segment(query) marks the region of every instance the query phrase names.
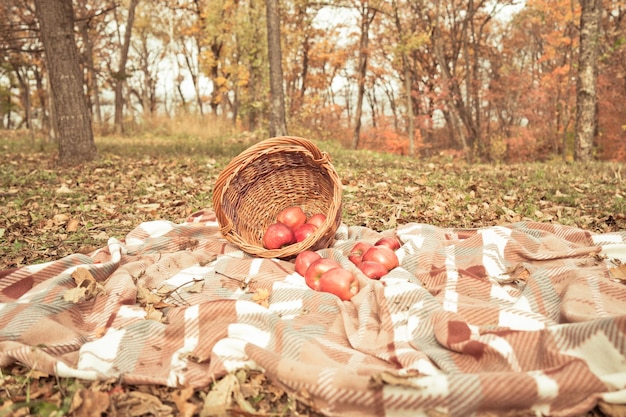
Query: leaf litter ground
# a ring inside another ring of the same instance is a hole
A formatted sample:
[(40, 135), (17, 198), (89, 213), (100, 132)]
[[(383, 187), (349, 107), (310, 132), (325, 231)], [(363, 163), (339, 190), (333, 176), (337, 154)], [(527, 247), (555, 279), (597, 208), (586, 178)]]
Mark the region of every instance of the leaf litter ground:
[[(177, 140), (104, 138), (98, 140), (99, 159), (80, 168), (61, 168), (54, 166), (53, 151), (44, 151), (15, 140), (0, 138), (0, 149), (4, 162), (0, 168), (0, 268), (4, 269), (53, 260), (76, 252), (87, 253), (106, 244), (108, 237), (122, 238), (141, 222), (159, 219), (181, 222), (190, 214), (200, 209), (210, 207), (214, 181), (232, 157), (252, 143), (236, 138), (222, 141), (219, 145)], [(336, 144), (320, 143), (321, 148), (329, 151), (343, 184), (343, 221), (350, 225), (362, 225), (377, 230), (387, 230), (409, 222), (420, 222), (445, 227), (484, 227), (527, 219), (571, 225), (595, 232), (606, 232), (626, 229), (626, 189), (623, 178), (626, 172), (623, 165), (607, 163), (574, 164), (558, 162), (509, 165), (470, 165), (448, 158), (414, 159), (362, 151), (347, 151)], [(178, 389), (162, 387), (121, 385), (115, 381), (96, 382), (57, 378), (16, 365), (0, 369), (0, 416), (60, 415), (85, 416), (103, 415), (136, 416), (198, 416), (221, 415), (258, 416), (292, 415), (319, 416), (314, 410), (266, 379), (262, 372), (240, 371), (216, 381), (205, 390)], [(96, 291), (88, 277), (77, 273), (77, 297), (89, 296)], [(586, 414), (590, 416), (618, 416), (624, 409), (611, 410), (602, 404)], [(623, 265), (616, 265), (614, 278), (626, 280)], [(153, 307), (155, 302), (137, 301)], [(259, 295), (258, 304), (265, 302)]]

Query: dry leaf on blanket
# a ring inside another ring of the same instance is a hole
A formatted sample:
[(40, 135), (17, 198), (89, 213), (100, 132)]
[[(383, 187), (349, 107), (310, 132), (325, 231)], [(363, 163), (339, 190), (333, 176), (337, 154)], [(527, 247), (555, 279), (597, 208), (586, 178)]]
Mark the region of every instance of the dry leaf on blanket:
[(512, 267), (508, 268), (503, 276), (497, 278), (495, 281), (500, 284), (511, 284), (520, 282), (524, 282), (530, 277), (530, 272), (525, 268), (521, 262)]
[(87, 286), (92, 283), (95, 283), (96, 281), (88, 270), (84, 268), (77, 268), (71, 275), (75, 282), (78, 287), (82, 286), (86, 282)]
[(371, 388), (379, 388), (384, 385), (400, 386), (409, 387), (415, 387), (415, 385), (410, 378), (412, 378), (415, 376), (402, 376), (387, 372), (382, 372), (378, 374), (371, 377), (369, 383)]
[(155, 304), (163, 301), (163, 296), (158, 294), (154, 293), (145, 287), (137, 287), (137, 301), (142, 305)]
[(258, 304), (266, 308), (270, 307), (269, 306), (269, 302), (270, 292), (266, 289), (262, 288), (258, 290), (257, 290), (252, 297), (253, 301), (254, 301)]
[(173, 305), (166, 302), (163, 299), (171, 294), (171, 290), (163, 291), (164, 287), (160, 288), (157, 292), (154, 292), (149, 289), (145, 287), (139, 286), (137, 289), (137, 300), (141, 306), (151, 306), (157, 309), (162, 308), (169, 307)]
[(76, 284), (77, 287), (66, 290), (63, 296), (64, 300), (70, 302), (77, 303), (83, 300), (87, 301), (101, 293), (105, 293), (104, 287), (94, 279), (91, 273), (86, 268), (77, 268), (71, 275)]
[(589, 255), (595, 260), (599, 262), (603, 261), (606, 259), (606, 255), (604, 255), (599, 252), (594, 251), (589, 253)]
[(202, 292), (204, 285), (204, 280), (194, 280), (193, 284), (189, 286), (184, 287), (185, 291), (189, 293), (198, 293)]
[(150, 304), (149, 304), (144, 307), (144, 309), (146, 312), (146, 317), (144, 317), (148, 320), (152, 320), (162, 322), (164, 317), (162, 312), (159, 310), (155, 309), (154, 305)]
[(141, 286), (137, 286), (137, 301), (142, 305), (153, 305), (158, 303), (163, 300), (163, 296), (153, 292), (148, 288)]
[(179, 246), (180, 250), (194, 250), (198, 247), (199, 241), (198, 239), (194, 238), (184, 238), (186, 239), (181, 239)]
[(616, 279), (622, 281), (626, 281), (626, 264), (623, 264), (616, 267), (614, 267), (609, 269), (610, 276), (614, 279)]

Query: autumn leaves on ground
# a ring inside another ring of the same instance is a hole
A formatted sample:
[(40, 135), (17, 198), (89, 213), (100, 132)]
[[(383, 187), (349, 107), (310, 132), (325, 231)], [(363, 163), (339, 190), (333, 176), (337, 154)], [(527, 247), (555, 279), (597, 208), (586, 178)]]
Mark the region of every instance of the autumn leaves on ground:
[[(87, 253), (106, 244), (108, 237), (122, 238), (141, 222), (158, 219), (180, 222), (197, 209), (211, 208), (211, 195), (215, 179), (231, 158), (259, 139), (252, 136), (234, 135), (209, 139), (145, 137), (137, 138), (98, 138), (99, 159), (80, 168), (57, 169), (54, 163), (54, 147), (26, 137), (2, 137), (0, 143), (0, 270), (52, 260), (77, 252)], [(528, 218), (544, 222), (557, 222), (599, 232), (626, 230), (626, 170), (623, 165), (604, 163), (581, 164), (556, 162), (515, 165), (470, 165), (444, 157), (422, 160), (364, 151), (349, 151), (332, 142), (318, 142), (319, 147), (330, 153), (343, 184), (343, 222), (349, 225), (362, 225), (378, 230), (386, 230), (410, 222), (465, 228), (496, 225)], [(212, 388), (201, 391), (145, 386), (119, 386), (116, 381), (98, 382), (57, 379), (16, 365), (0, 369), (0, 415), (65, 415), (72, 409), (74, 415), (97, 410), (113, 415), (203, 415), (212, 405), (225, 403), (227, 397), (233, 399), (232, 410), (240, 415), (317, 415), (313, 411), (267, 381), (261, 373), (241, 372), (216, 382)]]

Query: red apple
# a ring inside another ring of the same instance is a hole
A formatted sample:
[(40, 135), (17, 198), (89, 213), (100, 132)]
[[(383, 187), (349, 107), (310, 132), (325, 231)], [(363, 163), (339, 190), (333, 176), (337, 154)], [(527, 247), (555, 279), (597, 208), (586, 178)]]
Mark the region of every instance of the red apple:
[(389, 272), (383, 265), (377, 262), (371, 261), (362, 261), (358, 267), (366, 276), (372, 279), (379, 279), (385, 275)]
[(307, 221), (307, 223), (313, 224), (317, 226), (318, 228), (322, 226), (322, 225), (326, 220), (326, 215), (322, 213), (318, 213), (310, 217)]
[(294, 230), (299, 226), (305, 223), (307, 219), (306, 215), (300, 206), (291, 206), (282, 210), (277, 216), (277, 221), (286, 225)]
[(321, 259), (321, 255), (313, 251), (307, 250), (298, 254), (295, 260), (295, 269), (297, 273), (304, 277), (307, 270), (312, 263), (317, 260)]
[(272, 223), (267, 229), (262, 239), (263, 245), (266, 249), (278, 249), (295, 243), (295, 236), (293, 230), (286, 225), (282, 223)]
[(315, 233), (318, 228), (318, 227), (313, 224), (307, 223), (306, 223), (297, 227), (294, 231), (295, 237), (297, 242), (301, 242), (306, 239), (310, 235)]
[(357, 266), (361, 263), (363, 254), (374, 245), (364, 241), (358, 241), (353, 247), (348, 257), (351, 262)]
[(360, 289), (359, 281), (356, 278), (353, 273), (343, 268), (340, 267), (331, 269), (322, 274), (319, 280), (319, 287), (320, 291), (328, 292), (338, 296), (341, 300), (346, 301), (350, 300)]
[(389, 271), (398, 266), (399, 265), (399, 261), (394, 251), (385, 246), (373, 246), (364, 253), (362, 257), (362, 261), (372, 261), (380, 263), (383, 266)]
[(315, 290), (319, 290), (319, 281), (321, 276), (327, 271), (334, 268), (339, 268), (340, 264), (332, 259), (326, 258), (321, 258), (311, 263), (304, 275), (305, 281), (309, 287)]
[(385, 246), (389, 247), (393, 251), (397, 250), (401, 247), (400, 243), (396, 238), (387, 236), (388, 237), (383, 237), (378, 240), (374, 245), (377, 246)]

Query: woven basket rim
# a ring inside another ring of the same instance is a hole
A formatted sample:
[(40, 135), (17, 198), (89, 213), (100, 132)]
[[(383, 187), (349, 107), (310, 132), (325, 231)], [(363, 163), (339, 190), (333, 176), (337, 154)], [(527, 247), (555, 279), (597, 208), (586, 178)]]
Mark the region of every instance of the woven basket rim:
[[(341, 221), (341, 207), (342, 185), (328, 153), (320, 150), (314, 142), (305, 138), (294, 136), (278, 136), (261, 141), (251, 146), (232, 159), (218, 177), (215, 184), (213, 196), (213, 205), (220, 228), (220, 232), (228, 241), (237, 245), (240, 249), (249, 254), (267, 258), (289, 258), (305, 250), (314, 248), (318, 244), (323, 243), (326, 248), (332, 239)], [(324, 171), (328, 176), (332, 185), (332, 197), (326, 215), (326, 220), (316, 232), (303, 241), (279, 249), (269, 250), (258, 244), (248, 241), (238, 233), (232, 219), (222, 210), (223, 198), (233, 180), (251, 164), (260, 158), (278, 152), (295, 152), (304, 154)]]

